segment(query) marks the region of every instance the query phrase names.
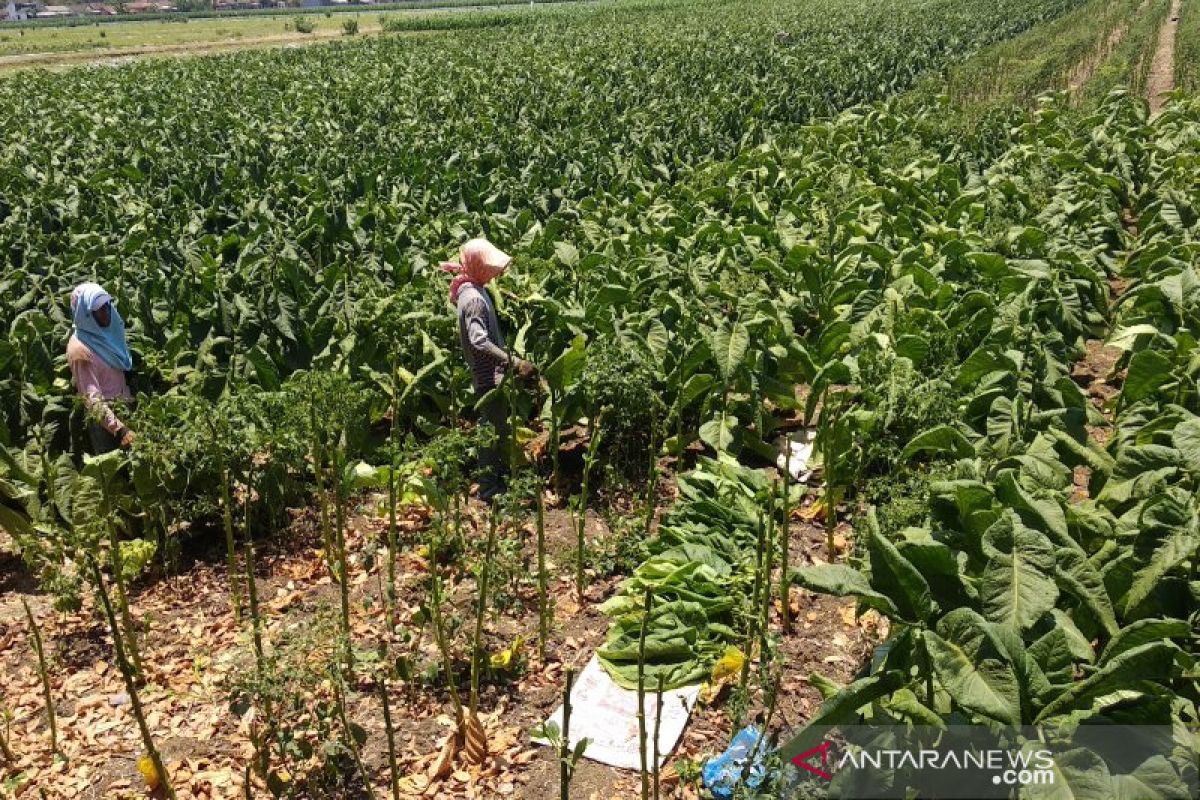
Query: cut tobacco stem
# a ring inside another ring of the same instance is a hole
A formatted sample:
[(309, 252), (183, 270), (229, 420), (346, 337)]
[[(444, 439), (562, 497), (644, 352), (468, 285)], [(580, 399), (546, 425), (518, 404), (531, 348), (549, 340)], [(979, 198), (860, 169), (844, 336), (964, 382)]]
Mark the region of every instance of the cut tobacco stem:
[(571, 701), (571, 693), (575, 672), (573, 667), (568, 667), (565, 672), (565, 679), (562, 734), (559, 746), (560, 790), (560, 800), (570, 800), (569, 791), (573, 768), (570, 758), (570, 721), (572, 708)]
[[(41, 633), (26, 598), (22, 598), (22, 604), (25, 611), (38, 664), (39, 675), (43, 689), (52, 752), (58, 752), (56, 711), (51, 688), (47, 663)], [(4, 749), (7, 757), (9, 753), (7, 743), (6, 735)], [(7, 717), (5, 719), (7, 728)]]
[(382, 707), (387, 746), (389, 769), (389, 777), (392, 800), (400, 800), (399, 772), (396, 755), (395, 737), (390, 706), (386, 675), (380, 675), (378, 686)]
[[(747, 628), (745, 636), (745, 657), (742, 663), (739, 686), (744, 694), (747, 690), (750, 673), (750, 664), (753, 657), (754, 646), (758, 637), (758, 624), (761, 618), (761, 610), (759, 604), (760, 592), (763, 588), (762, 573), (765, 527), (760, 513), (757, 523), (757, 546), (755, 556), (754, 580), (747, 618)], [(738, 725), (734, 728), (740, 727), (740, 719)]]
[(386, 607), (388, 622), (388, 633), (394, 636), (397, 630), (396, 613), (396, 602), (397, 598), (396, 581), (397, 515), (398, 496), (396, 476), (400, 461), (397, 450), (397, 441), (399, 410), (398, 405), (400, 386), (399, 374), (397, 364), (393, 361), (391, 407), (392, 418), (389, 433), (390, 455), (390, 468), (388, 476), (388, 494), (389, 514), (387, 532), (387, 572)]
[(585, 585), (584, 567), (586, 554), (585, 533), (591, 474), (598, 455), (598, 451), (603, 432), (602, 424), (605, 411), (601, 410), (594, 419), (589, 419), (589, 445), (586, 453), (580, 491), (576, 505), (577, 544), (576, 561), (576, 587), (578, 600), (582, 604)]
[(460, 733), (464, 730), (465, 714), (454, 678), (452, 659), (447, 641), (441, 606), (441, 581), (436, 562), (436, 555), (440, 543), (437, 534), (438, 526), (434, 525), (430, 527), (430, 609), (435, 638), (442, 661), (443, 672), (455, 711), (456, 730)]
[(656, 709), (653, 739), (653, 759), (652, 763), (653, 777), (653, 800), (659, 800), (661, 779), (660, 770), (660, 753), (659, 746), (664, 688), (664, 675), (660, 672), (658, 676), (656, 694)]
[(767, 675), (765, 688), (767, 709), (762, 727), (748, 756), (742, 769), (741, 780), (743, 784), (747, 783), (758, 752), (763, 743), (767, 739), (777, 705), (779, 684), (781, 679), (781, 668), (777, 668), (773, 676)]
[[(251, 630), (256, 662), (256, 671), (260, 685), (266, 676), (266, 665), (263, 646), (261, 617), (255, 572), (256, 568), (252, 538), (247, 530), (245, 553), (246, 580), (248, 589)], [(268, 774), (270, 763), (269, 743), (264, 747), (259, 747), (256, 741), (256, 749), (258, 756), (260, 773), (265, 776)], [(265, 720), (273, 719), (271, 700), (269, 694), (263, 694), (262, 699)], [(247, 508), (247, 528), (249, 515)]]
[(483, 562), (480, 566), (479, 593), (476, 610), (475, 626), (472, 641), (472, 651), (469, 708), (472, 718), (476, 715), (478, 709), (480, 672), (482, 667), (483, 622), (487, 606), (491, 571), (490, 564), (494, 554), (497, 532), (497, 514), (494, 508), (489, 514), (488, 534)]
[(354, 682), (354, 657), (349, 596), (349, 575), (346, 542), (346, 482), (344, 473), (345, 461), (341, 441), (335, 448), (334, 478), (335, 484), (335, 540), (338, 568), (338, 579), (342, 628), (342, 657), (344, 661), (346, 677), (350, 682)]
[(537, 515), (536, 522), (538, 574), (537, 579), (539, 610), (538, 649), (539, 661), (544, 664), (546, 657), (546, 646), (548, 637), (551, 614), (549, 607), (548, 586), (546, 563), (544, 511), (544, 498), (543, 493), (539, 491), (537, 499)]
[(11, 734), (10, 729), (11, 713), (7, 707), (0, 705), (0, 720), (3, 724), (3, 728), (0, 732), (0, 753), (8, 765), (16, 765), (17, 759), (11, 748)]
[(649, 459), (647, 483), (644, 501), (645, 505), (644, 527), (646, 536), (649, 536), (653, 525), (656, 508), (656, 497), (658, 478), (658, 454), (659, 450), (658, 435), (659, 429), (658, 420), (652, 421), (649, 454)]
[(782, 628), (786, 632), (790, 632), (792, 626), (791, 622), (790, 599), (790, 586), (788, 574), (790, 555), (789, 550), (790, 524), (790, 443), (783, 473), (781, 492), (777, 493), (781, 500), (782, 508), (782, 516), (781, 527), (779, 531), (780, 549), (780, 574), (778, 594), (781, 608), (780, 615)]
[(166, 796), (171, 800), (175, 800), (175, 794), (161, 757), (151, 735), (137, 689), (137, 682), (134, 671), (126, 653), (126, 648), (103, 577), (97, 562), (89, 554), (88, 558), (99, 598), (113, 637), (116, 658), (139, 730), (143, 745), (159, 780), (159, 784)]
[(235, 621), (240, 622), (241, 616), (241, 594), (238, 577), (232, 506), (232, 494), (231, 487), (232, 483), (231, 470), (227, 466), (222, 470), (221, 492), (222, 514), (226, 547), (227, 565), (227, 572), (230, 590), (231, 608)]
[(775, 502), (774, 485), (770, 491), (767, 520), (767, 527), (763, 553), (761, 599), (761, 620), (759, 625), (760, 635), (760, 669), (767, 669), (767, 655), (769, 650), (770, 616), (773, 595), (771, 581), (774, 557), (774, 537), (776, 533), (775, 516)]
[(109, 535), (110, 555), (114, 580), (117, 591), (118, 607), (127, 643), (127, 648), (134, 673), (139, 679), (144, 675), (138, 644), (136, 627), (130, 610), (124, 572), (123, 560), (119, 542), (118, 528), (113, 519), (113, 507), (109, 493), (107, 477), (103, 477), (99, 482), (103, 504), (103, 513)]
[(245, 550), (246, 576), (249, 598), (251, 621), (251, 629), (257, 669), (261, 678), (264, 670), (264, 652), (261, 619), (255, 572), (255, 559), (252, 539), (247, 539)]
[[(355, 735), (355, 727), (351, 723), (346, 712), (345, 689), (344, 677), (338, 667), (336, 659), (333, 659), (335, 702), (342, 727), (346, 737), (346, 742), (356, 766), (361, 776), (363, 785), (369, 797), (374, 800), (375, 796), (370, 773), (362, 760), (357, 739)], [(358, 730), (363, 730), (360, 726)]]
[(649, 775), (647, 767), (647, 738), (645, 707), (645, 650), (648, 622), (650, 616), (653, 599), (652, 591), (647, 589), (644, 596), (643, 611), (640, 628), (637, 679), (638, 712), (637, 713), (639, 744), (641, 791), (641, 800), (648, 800), (649, 794)]

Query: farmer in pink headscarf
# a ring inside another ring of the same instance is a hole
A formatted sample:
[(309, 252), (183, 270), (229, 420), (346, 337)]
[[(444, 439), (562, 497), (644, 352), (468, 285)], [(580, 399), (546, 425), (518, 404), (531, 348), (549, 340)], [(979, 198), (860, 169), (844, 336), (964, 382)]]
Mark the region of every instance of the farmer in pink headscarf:
[[(536, 368), (530, 363), (514, 356), (507, 351), (493, 301), (485, 287), (492, 280), (505, 272), (512, 259), (484, 238), (469, 240), (461, 249), (459, 262), (444, 262), (440, 268), (455, 275), (450, 285), (450, 301), (456, 305), (461, 346), (472, 375), (473, 388), (477, 397), (481, 397), (499, 385), (507, 370), (513, 370), (521, 377), (527, 379), (536, 375)], [(479, 497), (488, 501), (505, 491), (506, 466), (501, 454), (509, 433), (506, 405), (499, 397), (485, 404), (481, 410), (481, 424), (491, 424), (497, 435), (496, 444), (479, 452)]]

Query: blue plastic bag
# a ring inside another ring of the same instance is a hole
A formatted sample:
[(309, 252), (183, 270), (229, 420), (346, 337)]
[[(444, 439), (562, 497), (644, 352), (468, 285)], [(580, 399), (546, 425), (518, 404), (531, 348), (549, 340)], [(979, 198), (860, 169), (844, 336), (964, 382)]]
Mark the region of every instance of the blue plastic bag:
[(746, 763), (756, 745), (758, 745), (749, 774), (746, 780), (746, 786), (753, 790), (758, 788), (767, 777), (766, 759), (768, 755), (768, 746), (766, 740), (760, 741), (760, 731), (756, 726), (750, 725), (738, 732), (725, 752), (707, 761), (702, 770), (703, 782), (717, 800), (730, 800), (733, 796), (734, 790), (741, 782)]

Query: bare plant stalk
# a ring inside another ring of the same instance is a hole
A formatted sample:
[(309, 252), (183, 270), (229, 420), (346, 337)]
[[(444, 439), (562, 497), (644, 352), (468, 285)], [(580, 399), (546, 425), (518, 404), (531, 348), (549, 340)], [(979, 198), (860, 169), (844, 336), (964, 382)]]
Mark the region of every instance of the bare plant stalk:
[(759, 605), (760, 593), (762, 586), (762, 568), (765, 527), (760, 514), (758, 521), (757, 529), (758, 535), (755, 562), (754, 582), (752, 591), (745, 642), (745, 657), (743, 661), (740, 679), (740, 688), (744, 693), (747, 689), (749, 681), (750, 665), (753, 655), (754, 646), (758, 638), (758, 623), (761, 617), (761, 609)]
[(471, 674), (469, 708), (472, 718), (478, 709), (480, 671), (482, 667), (482, 644), (484, 616), (488, 600), (490, 577), (491, 573), (490, 564), (494, 554), (497, 532), (497, 515), (494, 507), (489, 516), (489, 529), (484, 559), (481, 568), (479, 583), (479, 594), (476, 612), (475, 626), (472, 645)]
[(317, 488), (323, 544), (325, 548), (327, 559), (333, 572), (332, 536), (329, 515), (329, 503), (325, 483), (325, 476), (324, 451), (322, 437), (318, 432), (316, 408), (315, 403), (310, 406), (310, 427), (311, 431), (310, 452)]
[(742, 783), (745, 784), (749, 778), (759, 750), (762, 745), (768, 738), (771, 724), (777, 707), (778, 691), (781, 678), (781, 668), (777, 668), (774, 675), (768, 677), (768, 682), (765, 687), (767, 711), (763, 725), (748, 756), (742, 769)]
[(536, 522), (538, 573), (537, 577), (539, 609), (539, 631), (538, 650), (540, 662), (544, 664), (546, 657), (546, 646), (549, 633), (549, 622), (551, 618), (548, 593), (548, 580), (546, 566), (544, 511), (544, 500), (543, 493), (539, 491), (537, 499), (537, 515)]
[(100, 484), (103, 503), (103, 513), (108, 530), (114, 579), (117, 592), (118, 607), (125, 634), (134, 672), (140, 679), (144, 674), (135, 625), (129, 606), (128, 595), (124, 576), (123, 559), (119, 544), (118, 529), (112, 518), (113, 514), (107, 480), (101, 480)]
[(565, 672), (565, 683), (563, 709), (563, 719), (562, 734), (559, 749), (560, 783), (560, 800), (570, 800), (569, 790), (573, 769), (569, 759), (570, 753), (570, 721), (572, 708), (571, 699), (571, 693), (575, 672), (573, 667), (568, 667)]
[(656, 696), (656, 709), (654, 730), (653, 757), (652, 767), (653, 773), (653, 800), (659, 800), (661, 779), (660, 770), (660, 763), (661, 757), (659, 748), (664, 688), (664, 675), (660, 672), (658, 676)]
[(388, 486), (389, 520), (387, 532), (387, 581), (385, 597), (388, 626), (388, 632), (393, 635), (396, 633), (396, 603), (397, 599), (396, 580), (397, 517), (396, 459), (393, 455), (392, 467), (389, 473)]
[(399, 414), (398, 401), (399, 384), (398, 371), (393, 363), (392, 420), (389, 434), (392, 448), (391, 455), (391, 467), (388, 480), (389, 521), (387, 532), (387, 576), (386, 607), (388, 619), (388, 630), (393, 636), (396, 632), (396, 603), (397, 597), (396, 580), (397, 516), (398, 491), (396, 483), (396, 472), (399, 460), (397, 455), (396, 446), (397, 431)]
[[(834, 461), (832, 428), (836, 423), (836, 419), (831, 420), (825, 425), (826, 407), (821, 411), (821, 419), (826, 431), (823, 458), (825, 473), (825, 488), (824, 493), (825, 515), (825, 527), (828, 562), (836, 563), (836, 552), (834, 534), (837, 522), (837, 507), (839, 499), (839, 493), (834, 485)], [(826, 389), (825, 400), (829, 401), (829, 393)]]
[(561, 481), (560, 459), (561, 427), (558, 411), (558, 392), (552, 387), (550, 391), (551, 417), (551, 428), (549, 436), (549, 446), (551, 450), (552, 470), (552, 484), (556, 497), (561, 497), (562, 486)]
[[(251, 620), (251, 626), (256, 663), (256, 669), (259, 682), (261, 683), (266, 673), (266, 668), (261, 630), (261, 619), (255, 572), (255, 561), (252, 541), (248, 539), (246, 544), (245, 559)], [(270, 763), (270, 744), (260, 747), (257, 739), (255, 748), (259, 757), (259, 772), (264, 776), (268, 775)], [(273, 718), (270, 696), (263, 696), (264, 717), (269, 721)], [(261, 738), (266, 737), (265, 732)]]
[(16, 756), (11, 748), (11, 734), (10, 729), (11, 713), (6, 706), (0, 705), (0, 719), (3, 723), (3, 729), (0, 733), (0, 753), (8, 765), (15, 765), (17, 761)]
[(343, 470), (344, 464), (340, 452), (335, 457), (335, 473), (333, 477), (335, 484), (335, 537), (336, 557), (338, 565), (338, 580), (340, 595), (340, 607), (342, 620), (343, 654), (346, 676), (349, 681), (354, 682), (354, 659), (349, 597), (349, 575), (345, 533), (345, 506), (346, 502)]
[(651, 437), (649, 451), (649, 460), (648, 475), (645, 499), (645, 510), (644, 525), (647, 538), (650, 534), (657, 508), (656, 497), (659, 474), (658, 465), (658, 454), (660, 446), (658, 442), (659, 425), (656, 419), (651, 425)]
[(430, 596), (430, 609), (435, 638), (442, 659), (443, 667), (455, 712), (456, 730), (463, 730), (465, 715), (453, 674), (453, 664), (446, 636), (441, 606), (441, 578), (437, 571), (436, 554), (440, 543), (436, 534), (436, 526), (433, 526), (429, 550), (431, 555), (430, 578), (431, 583)]
[(352, 757), (363, 781), (363, 785), (369, 797), (374, 800), (375, 796), (371, 780), (371, 776), (362, 760), (357, 740), (347, 714), (346, 707), (344, 677), (334, 661), (335, 678), (334, 682), (335, 696), (335, 701), (339, 716)]
[[(40, 630), (26, 600), (22, 597), (22, 603), (25, 611), (38, 664), (39, 674), (43, 689), (52, 752), (58, 752), (57, 739), (57, 728), (56, 711), (50, 684), (48, 667), (46, 659)], [(5, 741), (4, 749), (6, 757), (11, 761), (16, 761), (9, 757), (11, 753), (7, 744), (7, 735)]]
[(256, 666), (261, 677), (264, 669), (264, 652), (261, 619), (255, 572), (256, 569), (253, 542), (248, 539), (245, 548), (246, 578), (248, 589), (251, 620), (251, 628), (256, 660)]
[(787, 459), (783, 473), (782, 491), (781, 495), (782, 503), (782, 527), (780, 531), (780, 566), (781, 572), (779, 586), (779, 596), (781, 607), (781, 624), (784, 632), (790, 632), (792, 625), (790, 606), (790, 582), (788, 574), (790, 557), (790, 470), (790, 459), (791, 455), (789, 442)]
[(649, 800), (649, 774), (647, 766), (647, 731), (645, 709), (645, 649), (647, 630), (653, 599), (652, 591), (647, 589), (644, 596), (643, 615), (640, 626), (637, 680), (638, 712), (637, 712), (639, 744), (641, 795), (642, 800)]
[(837, 494), (827, 480), (826, 489), (825, 527), (827, 551), (827, 558), (830, 563), (835, 563), (837, 559), (834, 534), (836, 529), (837, 519), (836, 507), (838, 502)]
[(775, 506), (774, 486), (772, 485), (769, 498), (769, 505), (763, 555), (761, 597), (760, 650), (760, 667), (765, 669), (769, 645), (770, 621), (770, 612), (772, 601), (771, 580), (774, 563), (774, 538), (776, 531), (774, 510)]
[(389, 772), (392, 800), (400, 800), (399, 774), (396, 755), (395, 738), (386, 679), (386, 675), (381, 675), (378, 686), (381, 699), (388, 752)]
[(233, 521), (231, 481), (232, 483), (231, 470), (227, 467), (222, 472), (221, 490), (222, 512), (227, 553), (227, 572), (230, 588), (231, 606), (235, 621), (241, 621), (241, 592), (239, 584)]
[(590, 487), (590, 479), (602, 436), (602, 425), (604, 413), (602, 409), (593, 422), (589, 419), (589, 446), (586, 454), (580, 493), (577, 505), (577, 543), (576, 566), (576, 585), (578, 600), (582, 604), (585, 585), (584, 569), (586, 550), (585, 539), (586, 517)]
[(128, 658), (124, 641), (99, 566), (94, 559), (88, 556), (98, 594), (114, 639), (114, 649), (119, 669), (122, 675), (144, 746), (159, 779), (161, 787), (169, 800), (175, 800), (175, 794), (160, 754), (150, 733), (137, 689), (137, 683), (134, 670)]

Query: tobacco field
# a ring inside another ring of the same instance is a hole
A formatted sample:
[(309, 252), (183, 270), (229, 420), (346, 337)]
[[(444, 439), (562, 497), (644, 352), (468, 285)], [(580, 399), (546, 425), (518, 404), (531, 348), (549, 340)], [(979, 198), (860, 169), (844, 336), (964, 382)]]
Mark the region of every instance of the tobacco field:
[[(750, 721), (766, 732), (767, 778), (732, 797), (811, 797), (826, 791), (788, 765), (813, 729), (832, 724), (1043, 726), (1067, 735), (1082, 725), (1161, 725), (1164, 755), (1138, 762), (1080, 748), (1056, 766), (1055, 785), (1020, 790), (1037, 798), (1190, 797), (1200, 716), (1200, 100), (1195, 96), (1200, 15), (1196, 0), (813, 0), (604, 0), (461, 16), (445, 29), (285, 49), (41, 72), (0, 79), (0, 260), (0, 797), (711, 798), (700, 771)], [(473, 496), (476, 404), (439, 262), (482, 234), (514, 256), (513, 268), (491, 286), (512, 350), (541, 368), (537, 387), (500, 386), (514, 429), (511, 491), (491, 507)], [(703, 684), (688, 730), (662, 768), (619, 771), (590, 761), (545, 720), (593, 653), (617, 685), (649, 694)], [(135, 356), (132, 448), (86, 458), (86, 418), (65, 364), (72, 287), (96, 279), (117, 299)], [(811, 474), (795, 477), (777, 459), (780, 437), (813, 435)]]

